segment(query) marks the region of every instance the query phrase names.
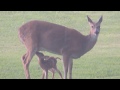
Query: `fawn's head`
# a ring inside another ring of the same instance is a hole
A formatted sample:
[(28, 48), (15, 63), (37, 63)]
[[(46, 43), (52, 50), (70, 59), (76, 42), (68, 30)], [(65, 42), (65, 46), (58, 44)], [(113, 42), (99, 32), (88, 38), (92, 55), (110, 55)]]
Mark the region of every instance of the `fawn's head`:
[(103, 17), (101, 16), (97, 23), (94, 22), (87, 16), (90, 27), (91, 28), (90, 33), (91, 34), (95, 36), (99, 36), (98, 35), (100, 32), (100, 27), (102, 20)]
[(36, 52), (36, 55), (40, 58), (44, 58), (44, 54), (42, 53)]

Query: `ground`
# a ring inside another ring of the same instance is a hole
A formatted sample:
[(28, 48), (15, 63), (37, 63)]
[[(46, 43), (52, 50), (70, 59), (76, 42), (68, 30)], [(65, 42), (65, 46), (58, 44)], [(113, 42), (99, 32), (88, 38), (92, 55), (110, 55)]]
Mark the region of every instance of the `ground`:
[[(21, 60), (21, 56), (26, 52), (26, 50), (24, 46), (20, 41), (18, 37), (18, 28), (23, 24), (31, 20), (41, 20), (50, 22), (66, 26), (66, 27), (73, 28), (77, 30), (86, 36), (89, 32), (89, 25), (87, 19), (87, 14), (94, 21), (98, 21), (98, 20), (102, 14), (103, 16), (103, 21), (101, 25), (101, 31), (97, 42), (93, 49), (80, 58), (75, 60), (74, 59), (73, 70), (73, 74), (72, 74), (74, 79), (87, 79), (85, 78), (92, 79), (97, 79), (95, 78), (102, 79), (110, 78), (111, 79), (120, 78), (120, 39), (120, 27), (119, 23), (120, 19), (120, 12), (118, 11), (68, 11), (70, 12), (64, 11), (35, 11), (0, 11), (0, 72), (0, 78), (3, 79), (24, 79), (25, 77)], [(30, 72), (31, 78), (36, 79), (42, 78), (41, 77), (42, 71), (39, 66), (38, 63), (37, 58), (35, 55), (32, 61), (31, 60), (30, 68)], [(62, 73), (63, 75), (63, 66), (62, 62), (58, 60), (58, 64), (57, 64), (59, 69)], [(61, 56), (56, 55), (46, 52), (44, 52), (44, 54), (52, 56), (57, 56), (61, 58)], [(60, 78), (58, 74), (59, 73), (55, 73), (55, 78)], [(52, 75), (50, 72), (49, 77), (50, 79)]]

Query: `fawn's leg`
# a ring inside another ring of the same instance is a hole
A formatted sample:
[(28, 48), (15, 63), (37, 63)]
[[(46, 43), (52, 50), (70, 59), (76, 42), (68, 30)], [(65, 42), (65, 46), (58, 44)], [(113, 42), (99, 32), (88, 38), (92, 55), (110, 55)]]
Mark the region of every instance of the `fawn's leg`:
[(42, 76), (42, 80), (43, 78), (44, 80), (45, 72), (43, 69)]
[(54, 79), (54, 76), (55, 72), (53, 68), (50, 70), (52, 73), (52, 79)]
[(60, 71), (60, 70), (57, 69), (57, 67), (56, 65), (54, 69), (58, 72), (58, 73), (62, 79), (63, 79), (62, 75)]
[(45, 78), (48, 79), (48, 70), (46, 70), (45, 73)]

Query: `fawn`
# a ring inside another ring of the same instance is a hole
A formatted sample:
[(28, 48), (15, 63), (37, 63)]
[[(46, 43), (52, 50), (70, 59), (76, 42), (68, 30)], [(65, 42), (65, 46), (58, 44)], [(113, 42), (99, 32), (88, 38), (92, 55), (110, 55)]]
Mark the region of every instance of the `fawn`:
[(58, 70), (56, 65), (57, 63), (57, 59), (58, 59), (62, 60), (59, 58), (57, 58), (46, 56), (45, 57), (43, 53), (36, 52), (37, 57), (38, 55), (38, 60), (39, 64), (43, 71), (42, 79), (44, 79), (44, 75), (45, 76), (47, 80), (48, 78), (48, 70), (52, 72), (52, 79), (54, 79), (54, 75), (55, 71), (57, 71), (62, 79), (63, 79), (61, 72)]

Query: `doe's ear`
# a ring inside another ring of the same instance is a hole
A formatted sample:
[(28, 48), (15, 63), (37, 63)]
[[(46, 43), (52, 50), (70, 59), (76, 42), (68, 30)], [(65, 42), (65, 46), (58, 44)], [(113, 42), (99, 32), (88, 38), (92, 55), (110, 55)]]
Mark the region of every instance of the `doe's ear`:
[(88, 22), (91, 24), (93, 24), (93, 21), (89, 18), (88, 14), (87, 16)]
[(102, 20), (103, 20), (103, 16), (102, 15), (97, 23), (101, 24)]

